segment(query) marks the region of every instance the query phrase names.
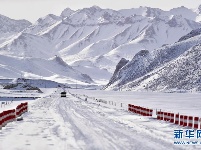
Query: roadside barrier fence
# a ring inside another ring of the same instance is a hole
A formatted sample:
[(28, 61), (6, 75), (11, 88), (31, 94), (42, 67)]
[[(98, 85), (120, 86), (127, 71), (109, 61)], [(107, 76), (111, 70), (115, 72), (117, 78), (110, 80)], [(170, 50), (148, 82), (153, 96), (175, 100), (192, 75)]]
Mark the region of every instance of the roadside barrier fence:
[[(177, 113), (176, 114), (172, 112), (168, 112), (159, 110), (160, 111), (156, 110), (156, 119), (160, 121), (163, 121), (177, 125), (181, 127), (183, 127), (195, 129), (201, 129), (201, 118), (197, 117), (190, 116), (186, 115), (184, 115)], [(153, 111), (153, 109), (147, 108), (144, 107), (131, 104), (127, 104), (126, 103), (127, 107), (126, 109), (130, 112), (143, 116), (148, 116), (154, 118), (155, 118)], [(69, 93), (73, 96), (77, 98), (82, 99), (81, 97), (85, 96), (85, 100), (88, 99), (93, 99), (94, 101), (110, 105), (122, 107), (122, 108), (124, 107), (125, 109), (125, 104), (123, 103), (121, 103), (117, 105), (117, 102), (111, 101), (106, 101), (101, 99), (97, 99), (93, 97), (88, 97), (90, 96), (84, 95), (75, 94)]]
[[(171, 112), (166, 112), (159, 110), (161, 111), (156, 111), (157, 118), (155, 119), (175, 124), (180, 126), (183, 127), (198, 129), (201, 129), (201, 122), (200, 124), (201, 118), (197, 117), (189, 116), (185, 115), (175, 114)], [(137, 106), (130, 104), (128, 104), (128, 111), (144, 116), (152, 116), (153, 114), (153, 109), (146, 108), (140, 107), (142, 106)]]
[(22, 103), (17, 106), (16, 109), (6, 110), (0, 113), (0, 129), (1, 131), (2, 127), (4, 127), (10, 122), (12, 122), (16, 120), (16, 118), (20, 116), (24, 113), (28, 111), (28, 103), (26, 102), (24, 103)]

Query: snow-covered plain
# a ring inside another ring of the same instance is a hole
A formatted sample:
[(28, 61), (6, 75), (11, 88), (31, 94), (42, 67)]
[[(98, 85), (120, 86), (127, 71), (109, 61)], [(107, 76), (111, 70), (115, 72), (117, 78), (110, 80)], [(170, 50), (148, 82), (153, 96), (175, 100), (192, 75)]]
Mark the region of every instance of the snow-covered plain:
[(128, 104), (138, 105), (139, 106), (151, 108), (155, 110), (159, 110), (177, 113), (179, 112), (180, 114), (198, 116), (196, 117), (201, 117), (201, 108), (200, 110), (201, 103), (200, 96), (201, 98), (201, 93), (196, 93), (198, 92), (192, 93), (169, 93), (145, 91), (140, 92), (122, 91), (116, 91), (90, 90), (72, 89), (74, 90), (70, 90), (71, 92), (75, 94), (79, 94), (80, 97), (84, 99), (85, 95), (86, 95), (92, 98), (105, 100), (109, 102), (110, 101), (116, 103), (116, 107), (121, 107), (121, 102), (123, 107), (126, 111), (128, 108)]
[[(29, 112), (23, 115), (24, 120), (20, 122), (14, 122), (10, 123), (0, 131), (0, 149), (5, 150), (33, 150), (37, 149), (42, 150), (63, 150), (86, 149), (92, 150), (96, 149), (100, 150), (117, 149), (147, 150), (153, 149), (164, 150), (168, 148), (173, 150), (178, 149), (201, 149), (200, 145), (174, 145), (174, 130), (182, 128), (176, 125), (157, 120), (151, 117), (145, 117), (137, 115), (127, 111), (126, 108), (127, 103), (139, 105), (147, 107), (158, 108), (175, 112), (175, 108), (183, 113), (190, 114), (199, 114), (199, 110), (198, 110), (200, 94), (182, 93), (167, 93), (145, 92), (115, 92), (75, 89), (67, 89), (67, 98), (60, 98), (60, 93), (63, 89), (58, 89), (50, 90), (46, 89), (49, 95), (34, 101), (33, 100), (29, 101)], [(96, 102), (93, 98), (116, 102), (117, 106)], [(123, 107), (118, 106), (118, 104), (123, 103)], [(88, 97), (87, 101), (84, 100), (87, 95)], [(191, 108), (196, 111), (192, 112)]]

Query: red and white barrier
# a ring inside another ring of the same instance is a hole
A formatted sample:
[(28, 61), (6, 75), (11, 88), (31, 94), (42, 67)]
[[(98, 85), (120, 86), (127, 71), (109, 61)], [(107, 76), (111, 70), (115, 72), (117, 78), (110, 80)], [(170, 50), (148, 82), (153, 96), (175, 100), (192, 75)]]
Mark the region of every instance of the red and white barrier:
[(179, 125), (182, 126), (183, 126), (184, 120), (183, 116), (184, 117), (183, 115), (180, 115), (180, 120)]
[(157, 111), (157, 120), (161, 120), (160, 119), (161, 112), (159, 111)]
[(23, 113), (28, 111), (28, 103), (26, 102), (27, 103), (22, 103), (16, 107), (16, 111), (15, 109), (10, 110), (6, 110), (0, 113), (0, 129), (1, 131), (2, 127), (4, 127), (10, 122), (14, 121), (16, 118), (17, 117), (23, 114)]
[[(188, 127), (186, 126), (196, 129), (200, 128), (201, 130), (201, 123), (199, 128), (199, 117), (195, 117), (191, 116), (177, 114), (165, 112), (159, 111), (155, 112), (157, 113), (157, 120), (162, 120), (179, 125), (184, 127)], [(128, 106), (128, 110), (134, 113), (144, 116), (152, 116), (153, 113), (153, 109), (150, 109), (139, 106), (137, 106), (129, 104)], [(200, 120), (201, 122), (201, 119)]]
[(3, 112), (3, 121), (2, 119), (3, 123), (2, 121), (2, 127), (5, 127), (7, 123), (7, 114), (8, 116), (7, 111), (3, 111), (2, 114)]
[(174, 113), (170, 113), (170, 122), (173, 123), (174, 123)]
[(164, 112), (158, 111), (157, 114), (157, 119), (159, 120), (163, 120), (164, 118)]
[(134, 108), (133, 111), (135, 113), (137, 113), (137, 106), (132, 107)]
[(189, 124), (187, 123), (188, 119), (188, 116), (183, 116), (183, 121), (184, 119), (183, 126), (185, 127)]
[(131, 111), (131, 104), (128, 104), (128, 111)]
[(164, 112), (164, 118), (163, 119), (164, 121), (168, 121), (168, 113), (166, 112)]
[(161, 112), (160, 116), (160, 120), (164, 120), (164, 112)]
[(179, 124), (179, 114), (176, 114), (175, 119), (175, 124)]
[(133, 105), (133, 107), (132, 112), (135, 113), (136, 113), (137, 109), (136, 111), (137, 107), (138, 106)]
[(26, 102), (27, 103), (22, 103), (16, 107), (16, 117), (18, 117), (22, 115), (23, 113), (28, 111), (28, 103)]
[(140, 115), (145, 116), (147, 115), (145, 115), (146, 113), (146, 109), (141, 107), (140, 110)]
[(144, 116), (152, 116), (153, 112), (153, 109), (150, 109), (139, 106), (131, 105), (133, 104), (128, 104), (128, 111), (130, 111), (137, 114)]
[(0, 113), (0, 131), (2, 129), (3, 125), (3, 113)]
[(188, 127), (194, 128), (193, 127), (193, 116), (189, 116), (188, 119)]
[(166, 120), (170, 122), (171, 118), (171, 113), (168, 113), (168, 120)]
[(148, 109), (148, 113), (149, 111), (148, 116), (152, 116), (153, 114), (153, 109)]
[(140, 106), (137, 106), (136, 109), (136, 113), (139, 114), (140, 114), (140, 110), (141, 110)]
[(194, 117), (194, 129), (198, 129), (199, 123), (199, 117)]
[(0, 128), (5, 126), (10, 122), (11, 122), (15, 120), (15, 109), (11, 110), (7, 110), (2, 112), (1, 114), (0, 121), (0, 125), (1, 127)]

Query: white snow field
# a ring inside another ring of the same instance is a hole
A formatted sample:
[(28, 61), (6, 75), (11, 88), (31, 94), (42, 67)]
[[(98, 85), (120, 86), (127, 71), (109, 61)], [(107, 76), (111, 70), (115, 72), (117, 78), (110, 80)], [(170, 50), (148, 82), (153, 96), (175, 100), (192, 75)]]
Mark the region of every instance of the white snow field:
[[(126, 110), (126, 103), (137, 104), (142, 106), (166, 109), (174, 111), (174, 107), (177, 107), (183, 113), (189, 113), (194, 114), (190, 108), (191, 107), (197, 108), (199, 105), (199, 100), (200, 94), (172, 93), (156, 93), (146, 92), (142, 93), (132, 92), (113, 92), (89, 90), (73, 89), (67, 90), (67, 97), (61, 98), (60, 93), (63, 89), (51, 90), (51, 94), (39, 99), (29, 101), (29, 111), (23, 115), (23, 121), (14, 122), (10, 123), (0, 131), (0, 150), (80, 150), (78, 149), (87, 150), (151, 150), (165, 150), (200, 149), (201, 145), (174, 145), (174, 130), (183, 129), (176, 125), (162, 121), (159, 121), (151, 117), (144, 117), (131, 113)], [(119, 103), (124, 103), (123, 107), (106, 104), (94, 101), (94, 98)], [(85, 101), (86, 94), (89, 98)]]

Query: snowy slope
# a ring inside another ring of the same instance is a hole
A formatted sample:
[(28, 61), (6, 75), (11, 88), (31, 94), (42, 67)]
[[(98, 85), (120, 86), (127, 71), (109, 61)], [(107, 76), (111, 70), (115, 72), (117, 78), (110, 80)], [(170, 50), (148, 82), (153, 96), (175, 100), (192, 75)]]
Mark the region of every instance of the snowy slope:
[(9, 56), (0, 55), (0, 71), (1, 73), (0, 78), (15, 78), (20, 77), (31, 78), (40, 79), (40, 78), (57, 81), (57, 82), (66, 83), (76, 82), (76, 80), (82, 82), (91, 83), (93, 82), (91, 78), (87, 75), (79, 72), (75, 70), (64, 62), (60, 57), (56, 56), (50, 59), (34, 58), (11, 57)]
[(194, 46), (187, 51), (176, 59), (156, 70), (145, 76), (148, 76), (143, 78), (138, 79), (134, 82), (128, 84), (127, 86), (128, 86), (135, 89), (135, 86), (140, 87), (137, 89), (144, 88), (141, 86), (147, 84), (147, 88), (150, 90), (159, 91), (168, 91), (166, 90), (173, 91), (178, 91), (182, 90), (187, 91), (201, 91), (201, 76), (200, 78), (201, 72), (200, 64), (201, 62), (201, 45), (199, 44), (195, 46)]
[(72, 82), (89, 83), (93, 82), (91, 78), (87, 75), (75, 70), (64, 62), (61, 58), (57, 56), (58, 52), (54, 48), (50, 40), (45, 36), (40, 36), (43, 35), (54, 27), (57, 23), (61, 21), (61, 17), (58, 17), (51, 14), (39, 19), (33, 26), (27, 21), (24, 20), (20, 21), (16, 21), (0, 15), (0, 17), (2, 28), (0, 28), (0, 32), (2, 32), (0, 42), (0, 52), (1, 56), (0, 65), (1, 78), (16, 78), (20, 77), (33, 78), (42, 78), (50, 80), (54, 80), (60, 82)]
[(11, 56), (20, 57), (25, 57), (42, 58), (49, 58), (55, 55), (56, 53), (52, 47), (50, 41), (49, 43), (48, 39), (38, 36), (26, 33), (19, 33), (18, 35), (11, 39), (9, 43), (5, 42), (0, 45), (0, 54), (13, 55)]
[(109, 86), (113, 89), (119, 89), (120, 87), (124, 88), (128, 90), (138, 90), (147, 88), (153, 90), (175, 90), (179, 89), (200, 91), (200, 69), (199, 65), (200, 59), (200, 51), (201, 35), (199, 34), (199, 30), (195, 30), (180, 39), (180, 41), (174, 44), (168, 45), (165, 46), (150, 53), (149, 51), (143, 50), (136, 54), (130, 62), (126, 64), (123, 68), (119, 70), (119, 72), (114, 74), (113, 78), (111, 79), (109, 83), (106, 87)]
[(19, 32), (23, 30), (29, 26), (32, 24), (29, 21), (25, 20), (17, 20), (11, 19), (5, 16), (1, 15), (0, 16), (0, 31), (1, 35), (3, 33), (15, 33)]
[(49, 30), (55, 26), (55, 24), (56, 24), (61, 21), (61, 17), (51, 14), (50, 14), (46, 16), (38, 19), (36, 22), (36, 23), (33, 24), (24, 30), (24, 32), (29, 33), (35, 34), (37, 35), (44, 34), (44, 32), (48, 32)]
[[(97, 58), (101, 56), (105, 56), (106, 58), (116, 63), (121, 59), (117, 56), (123, 57), (129, 59), (141, 49), (145, 49), (152, 50), (161, 46), (164, 44), (169, 44), (175, 42), (182, 36), (199, 27), (199, 24), (192, 20), (188, 20), (179, 16), (168, 15), (164, 16), (159, 13), (154, 12), (155, 16), (150, 18), (151, 14), (147, 15), (135, 16), (132, 15), (128, 16), (121, 14), (121, 11), (118, 12), (109, 10), (104, 10), (94, 7), (96, 8), (91, 8), (79, 10), (72, 14), (64, 22), (69, 25), (81, 28), (85, 27), (81, 35), (78, 34), (80, 38), (75, 38), (77, 39), (74, 43), (64, 44), (65, 48), (61, 47), (61, 54), (67, 55), (66, 59), (64, 58), (67, 62), (72, 63), (76, 60), (81, 59), (81, 60), (86, 59), (90, 60), (94, 62), (94, 57)], [(101, 23), (93, 18), (97, 17), (98, 18), (103, 18), (106, 16), (104, 14), (110, 14), (110, 20), (103, 19), (105, 23)], [(82, 22), (77, 22), (75, 21), (80, 15), (87, 16)], [(83, 35), (87, 31), (86, 27), (90, 26), (90, 30), (87, 34)], [(114, 65), (112, 70), (106, 66), (102, 66), (110, 71), (110, 72), (114, 70)], [(92, 16), (89, 12), (94, 12)], [(180, 33), (175, 35), (175, 32)], [(100, 67), (97, 63), (96, 66)], [(66, 41), (62, 41), (62, 45), (63, 43)], [(57, 46), (58, 50), (60, 48)], [(103, 15), (103, 11), (105, 12)]]
[[(51, 14), (38, 19), (38, 21), (27, 28), (21, 33), (0, 44), (0, 54), (5, 55), (23, 57), (44, 58), (48, 59), (53, 57), (56, 55), (60, 56), (63, 60), (76, 69), (80, 69), (86, 73), (89, 72), (97, 82), (102, 81), (107, 82), (111, 76), (115, 69), (116, 64), (120, 61), (122, 57), (129, 60), (141, 50), (147, 49), (146, 50), (151, 51), (164, 45), (173, 43), (179, 40), (184, 35), (185, 35), (191, 31), (200, 27), (200, 23), (196, 19), (199, 15), (198, 11), (188, 9), (184, 7), (173, 9), (169, 11), (164, 11), (157, 8), (143, 7), (124, 10), (101, 9), (99, 6), (92, 6), (92, 7), (80, 9), (75, 11), (67, 8), (58, 16)], [(96, 72), (97, 76), (93, 73)]]
[(27, 28), (27, 27), (31, 25), (31, 23), (29, 21), (25, 20), (17, 20), (11, 19), (5, 16), (1, 15), (0, 16), (0, 44), (4, 42), (9, 40), (10, 39), (18, 33), (22, 31)]
[[(30, 39), (29, 37), (31, 43), (35, 43), (34, 40), (38, 43), (42, 43), (45, 41), (49, 41), (44, 44), (46, 48), (39, 44), (34, 44), (34, 46), (25, 40), (23, 45), (27, 45), (32, 52), (31, 46), (32, 47), (41, 53), (48, 53), (48, 57), (52, 57), (56, 54), (61, 56), (67, 63), (79, 69), (78, 63), (87, 60), (90, 62), (90, 66), (79, 63), (83, 69), (90, 67), (99, 72), (96, 68), (100, 68), (100, 75), (103, 69), (107, 70), (107, 74), (111, 74), (114, 70), (116, 65), (122, 57), (131, 60), (136, 53), (143, 49), (152, 50), (165, 44), (169, 44), (178, 41), (180, 37), (199, 27), (200, 23), (195, 22), (196, 18), (192, 15), (198, 15), (198, 13), (184, 7), (180, 8), (176, 8), (170, 11), (165, 11), (156, 8), (144, 7), (116, 11), (111, 9), (102, 9), (97, 6), (93, 6), (93, 7), (81, 9), (75, 11), (67, 8), (58, 16), (51, 14), (39, 19), (39, 20), (23, 32), (27, 34), (33, 34), (37, 37)], [(8, 43), (7, 49), (16, 49), (12, 44)], [(192, 17), (181, 16), (182, 12)], [(21, 47), (21, 51), (27, 48)], [(40, 40), (43, 42), (39, 42), (38, 39)], [(105, 63), (106, 60), (109, 63)], [(6, 50), (5, 47), (2, 48)]]

